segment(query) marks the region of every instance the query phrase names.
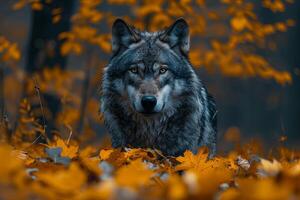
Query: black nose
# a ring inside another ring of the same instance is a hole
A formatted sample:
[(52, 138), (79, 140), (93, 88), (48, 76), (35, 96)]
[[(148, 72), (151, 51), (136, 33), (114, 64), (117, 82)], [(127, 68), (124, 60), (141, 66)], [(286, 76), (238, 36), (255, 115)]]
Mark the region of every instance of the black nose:
[(157, 100), (155, 96), (145, 96), (143, 97), (142, 98), (141, 103), (146, 113), (147, 112), (151, 112), (153, 111), (155, 106), (156, 106)]

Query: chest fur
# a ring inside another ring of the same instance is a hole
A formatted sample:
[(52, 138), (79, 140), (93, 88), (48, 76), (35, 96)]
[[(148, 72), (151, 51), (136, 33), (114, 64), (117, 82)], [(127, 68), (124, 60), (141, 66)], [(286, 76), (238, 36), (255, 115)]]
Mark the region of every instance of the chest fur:
[(127, 144), (137, 147), (154, 147), (157, 141), (160, 141), (162, 137), (166, 134), (167, 121), (161, 117), (159, 118), (150, 119), (140, 118), (132, 119), (132, 121), (125, 132), (125, 139)]

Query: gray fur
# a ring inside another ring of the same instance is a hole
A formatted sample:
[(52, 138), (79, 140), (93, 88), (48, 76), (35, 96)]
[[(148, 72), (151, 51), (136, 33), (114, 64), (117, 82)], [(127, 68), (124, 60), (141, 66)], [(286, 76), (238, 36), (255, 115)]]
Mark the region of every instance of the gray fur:
[[(139, 31), (129, 26), (123, 20), (117, 19), (113, 26), (112, 44), (113, 48), (113, 55), (108, 65), (105, 69), (103, 78), (101, 107), (104, 117), (106, 126), (111, 136), (113, 147), (123, 147), (127, 146), (131, 147), (154, 148), (160, 150), (167, 155), (176, 156), (180, 155), (186, 150), (190, 150), (195, 153), (200, 146), (207, 146), (210, 150), (210, 155), (215, 155), (216, 151), (216, 110), (213, 98), (209, 96), (205, 87), (196, 74), (188, 59), (189, 43), (188, 24), (182, 19), (177, 20), (171, 27), (164, 31), (151, 33)], [(153, 114), (144, 114), (140, 102), (143, 95), (153, 95), (158, 99)], [(167, 71), (163, 74), (159, 71), (163, 66), (167, 66)], [(133, 67), (138, 70), (133, 74), (129, 69)]]

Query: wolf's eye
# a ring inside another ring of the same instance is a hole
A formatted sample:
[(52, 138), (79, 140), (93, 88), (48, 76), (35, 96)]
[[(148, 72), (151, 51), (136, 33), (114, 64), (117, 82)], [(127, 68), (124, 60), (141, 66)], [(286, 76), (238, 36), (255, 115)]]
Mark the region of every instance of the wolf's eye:
[(168, 69), (169, 68), (165, 65), (162, 65), (159, 70), (159, 73), (162, 74), (166, 73)]
[(133, 66), (129, 68), (129, 71), (132, 73), (137, 74), (138, 72), (138, 68), (135, 66)]

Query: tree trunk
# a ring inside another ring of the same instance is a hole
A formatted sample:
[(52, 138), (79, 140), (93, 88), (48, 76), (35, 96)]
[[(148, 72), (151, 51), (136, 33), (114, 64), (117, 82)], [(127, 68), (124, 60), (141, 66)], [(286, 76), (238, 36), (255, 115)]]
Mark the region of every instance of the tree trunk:
[[(59, 39), (59, 34), (63, 32), (69, 31), (71, 26), (71, 16), (72, 16), (75, 4), (75, 0), (51, 0), (53, 1), (42, 0), (41, 2), (43, 6), (42, 10), (32, 10), (32, 18), (31, 29), (28, 47), (27, 62), (25, 68), (28, 78), (32, 77), (32, 74), (41, 72), (45, 68), (52, 68), (57, 67), (65, 70), (67, 59), (60, 54), (60, 49), (64, 41)], [(52, 94), (41, 93), (41, 98), (44, 106), (52, 114), (51, 118), (46, 119), (47, 127), (47, 132), (55, 128), (54, 120), (59, 111), (61, 106), (60, 99), (56, 96)], [(60, 19), (58, 22), (54, 22), (53, 19), (54, 14), (58, 12), (60, 13)], [(36, 107), (40, 107), (39, 103), (38, 105), (33, 105), (33, 110), (35, 106)], [(24, 90), (24, 95), (29, 95), (25, 92)], [(43, 115), (38, 117), (44, 117)]]

